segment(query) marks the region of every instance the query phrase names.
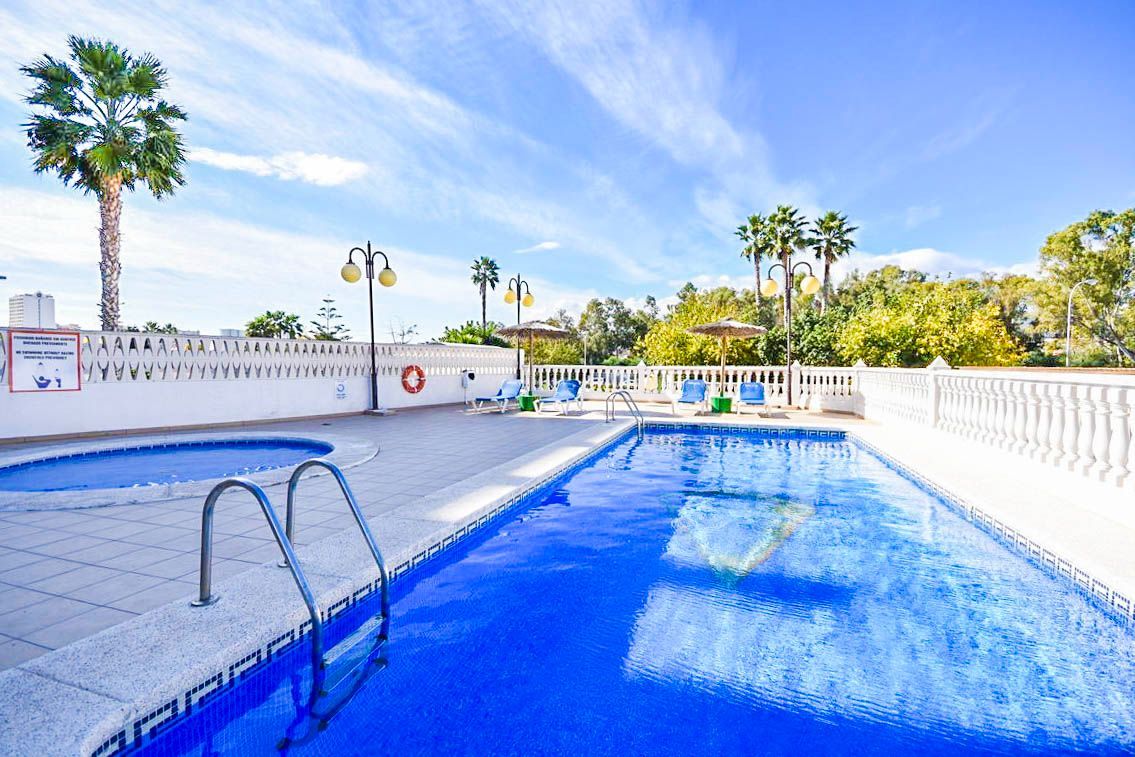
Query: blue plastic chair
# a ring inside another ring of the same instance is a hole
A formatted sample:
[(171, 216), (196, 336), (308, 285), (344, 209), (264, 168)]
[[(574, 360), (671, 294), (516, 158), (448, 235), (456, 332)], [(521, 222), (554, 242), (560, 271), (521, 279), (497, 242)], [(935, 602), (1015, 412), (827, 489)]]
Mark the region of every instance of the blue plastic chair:
[(738, 401), (735, 412), (740, 414), (743, 406), (765, 407), (766, 411), (766, 416), (768, 406), (765, 397), (765, 390), (763, 384), (759, 382), (743, 382), (739, 385), (738, 396)]
[(577, 380), (560, 380), (551, 396), (538, 398), (535, 400), (538, 412), (542, 412), (545, 404), (558, 407), (561, 413), (566, 415), (571, 403), (576, 403), (578, 410), (583, 413), (583, 404), (580, 396), (581, 382)]
[(672, 398), (672, 414), (677, 415), (678, 404), (700, 404), (703, 410), (707, 408), (707, 385), (704, 380), (696, 379), (688, 379), (683, 381), (681, 393), (678, 397)]
[(505, 412), (508, 406), (509, 400), (515, 400), (520, 394), (524, 385), (522, 380), (518, 379), (508, 379), (503, 382), (496, 395), (489, 397), (479, 397), (475, 399), (475, 409), (480, 410), (483, 404), (493, 402), (499, 405), (501, 414)]

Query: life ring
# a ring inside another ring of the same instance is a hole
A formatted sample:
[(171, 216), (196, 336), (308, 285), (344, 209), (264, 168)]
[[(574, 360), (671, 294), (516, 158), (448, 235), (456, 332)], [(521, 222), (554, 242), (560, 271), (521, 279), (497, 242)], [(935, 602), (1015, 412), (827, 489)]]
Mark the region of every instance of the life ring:
[[(426, 382), (426, 376), (424, 371), (420, 366), (411, 364), (405, 367), (402, 372), (401, 376), (401, 380), (403, 388), (407, 393), (414, 394), (418, 393), (424, 389)], [(412, 382), (410, 377), (414, 377)]]

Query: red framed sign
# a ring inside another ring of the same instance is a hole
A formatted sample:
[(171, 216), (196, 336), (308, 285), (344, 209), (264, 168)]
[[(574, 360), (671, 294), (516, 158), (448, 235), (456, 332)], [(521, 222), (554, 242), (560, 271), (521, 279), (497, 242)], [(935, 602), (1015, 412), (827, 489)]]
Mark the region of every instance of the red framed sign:
[(80, 334), (75, 332), (16, 329), (10, 329), (7, 334), (7, 365), (9, 392), (61, 392), (81, 390), (81, 351)]

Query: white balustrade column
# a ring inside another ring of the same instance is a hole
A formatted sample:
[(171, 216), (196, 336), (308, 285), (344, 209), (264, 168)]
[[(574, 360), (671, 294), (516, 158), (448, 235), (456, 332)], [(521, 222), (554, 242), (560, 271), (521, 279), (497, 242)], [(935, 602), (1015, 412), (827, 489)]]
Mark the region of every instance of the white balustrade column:
[(1093, 463), (1088, 472), (1093, 479), (1100, 481), (1107, 481), (1111, 466), (1109, 457), (1110, 451), (1110, 412), (1106, 387), (1100, 386), (1091, 388), (1092, 404), (1092, 411), (1094, 419), (1094, 432), (1092, 442)]
[(1028, 457), (1035, 458), (1040, 447), (1038, 437), (1039, 415), (1039, 407), (1040, 403), (1037, 394), (1037, 386), (1036, 382), (1029, 381), (1022, 384), (1023, 403), (1025, 412), (1024, 445), (1021, 452)]
[(1093, 446), (1095, 426), (1095, 415), (1092, 401), (1090, 395), (1090, 386), (1077, 387), (1077, 403), (1076, 407), (1079, 426), (1079, 435), (1077, 441), (1077, 472), (1086, 473), (1090, 470), (1094, 462)]
[(1110, 403), (1110, 441), (1108, 455), (1110, 463), (1109, 480), (1116, 485), (1122, 486), (1128, 481), (1130, 474), (1128, 459), (1130, 443), (1130, 409), (1128, 405), (1129, 390), (1122, 387), (1108, 387)]
[(1032, 454), (1033, 458), (1042, 462), (1048, 459), (1050, 452), (1050, 433), (1052, 414), (1052, 398), (1051, 393), (1052, 385), (1045, 383), (1041, 383), (1036, 386), (1037, 412), (1036, 445)]

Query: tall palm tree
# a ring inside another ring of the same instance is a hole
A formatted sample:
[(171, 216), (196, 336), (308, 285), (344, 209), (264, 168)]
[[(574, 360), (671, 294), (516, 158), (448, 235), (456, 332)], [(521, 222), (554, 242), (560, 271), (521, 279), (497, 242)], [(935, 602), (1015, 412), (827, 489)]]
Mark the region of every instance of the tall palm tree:
[(735, 234), (746, 244), (741, 252), (741, 256), (752, 261), (754, 266), (755, 282), (755, 298), (758, 304), (760, 303), (762, 278), (761, 267), (763, 258), (773, 252), (767, 232), (767, 220), (760, 214), (754, 214), (749, 217), (746, 223), (738, 226)]
[(100, 208), (101, 292), (100, 317), (104, 331), (119, 328), (120, 226), (122, 188), (133, 190), (136, 183), (144, 183), (157, 199), (170, 194), (185, 182), (182, 171), (185, 160), (182, 138), (173, 125), (187, 118), (185, 111), (159, 98), (168, 76), (158, 59), (148, 53), (136, 58), (112, 42), (70, 36), (68, 42), (72, 64), (47, 55), (20, 70), (35, 82), (26, 103), (43, 108), (25, 124), (29, 148), (35, 153), (34, 169), (37, 173), (55, 171), (66, 186), (71, 184), (97, 196)]
[(486, 256), (475, 260), (471, 268), (473, 272), (472, 281), (479, 286), (482, 303), (482, 329), (487, 328), (487, 292), (488, 288), (494, 289), (499, 282), (499, 267), (496, 261)]
[(823, 286), (821, 300), (821, 313), (826, 309), (831, 293), (830, 268), (838, 260), (849, 253), (856, 245), (851, 235), (858, 227), (848, 225), (847, 216), (834, 211), (828, 211), (813, 223), (811, 231), (815, 235), (812, 242), (817, 258), (823, 262)]
[[(791, 271), (792, 263), (791, 258), (793, 253), (811, 245), (812, 241), (808, 236), (809, 224), (799, 210), (789, 205), (780, 205), (766, 218), (765, 231), (771, 253), (779, 258), (786, 271)], [(791, 317), (790, 298), (786, 291), (785, 302), (785, 320), (786, 326)]]

